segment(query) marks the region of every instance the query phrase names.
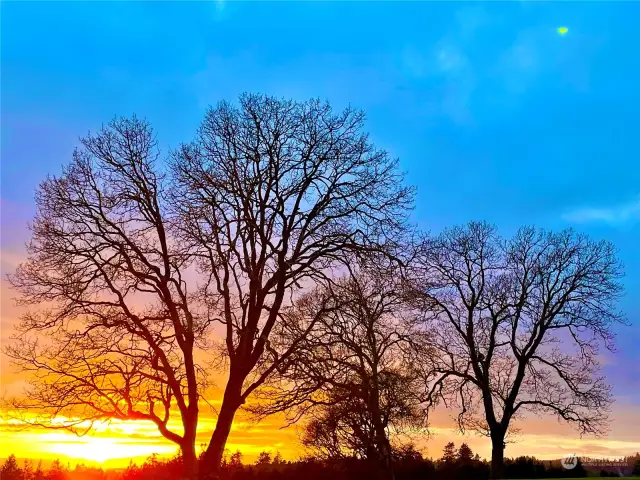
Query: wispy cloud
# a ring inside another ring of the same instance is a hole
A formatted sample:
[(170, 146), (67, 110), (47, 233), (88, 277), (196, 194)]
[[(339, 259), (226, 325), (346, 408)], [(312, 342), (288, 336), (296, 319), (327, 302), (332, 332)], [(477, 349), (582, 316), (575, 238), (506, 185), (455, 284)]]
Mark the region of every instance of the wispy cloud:
[(608, 207), (588, 207), (576, 209), (568, 212), (563, 215), (563, 220), (574, 223), (601, 223), (613, 225), (620, 225), (632, 223), (640, 221), (640, 198), (636, 198), (635, 200), (628, 202)]
[(479, 6), (465, 6), (458, 9), (449, 28), (432, 48), (417, 45), (405, 46), (401, 58), (404, 73), (412, 78), (427, 79), (439, 79), (444, 85), (444, 91), (439, 92), (439, 113), (449, 117), (460, 124), (479, 120), (483, 112), (494, 116), (498, 107), (508, 111), (521, 104), (528, 93), (549, 79), (558, 79), (583, 90), (588, 84), (588, 64), (593, 48), (579, 33), (573, 32), (566, 38), (561, 38), (556, 31), (556, 25), (546, 21), (518, 24), (519, 18), (492, 11), (491, 13)]

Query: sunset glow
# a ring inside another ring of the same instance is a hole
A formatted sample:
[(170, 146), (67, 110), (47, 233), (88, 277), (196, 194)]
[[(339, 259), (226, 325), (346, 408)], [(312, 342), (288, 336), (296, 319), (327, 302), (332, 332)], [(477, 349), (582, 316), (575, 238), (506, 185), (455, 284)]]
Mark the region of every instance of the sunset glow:
[[(568, 455), (618, 459), (640, 452), (640, 150), (638, 139), (640, 2), (217, 2), (3, 2), (1, 36), (0, 164), (0, 463), (28, 460), (122, 470), (156, 456), (173, 461), (144, 466), (191, 479), (247, 472), (266, 472), (365, 464), (393, 477), (394, 468), (412, 463), (448, 478), (472, 466), (484, 475), (503, 479), (519, 455), (552, 461)], [(411, 455), (413, 446), (426, 458), (439, 459), (450, 441), (457, 452), (434, 464)], [(249, 467), (220, 461), (239, 451)], [(257, 459), (264, 451), (301, 464)], [(129, 479), (132, 469), (103, 476)]]
[[(176, 452), (175, 446), (157, 434), (152, 425), (142, 422), (118, 422), (100, 425), (97, 430), (83, 437), (62, 431), (50, 431), (34, 428), (20, 430), (0, 422), (0, 458), (13, 452), (18, 458), (44, 459), (45, 463), (57, 458), (72, 465), (80, 463), (101, 465), (106, 468), (122, 468), (129, 464), (130, 460), (140, 463), (153, 454), (163, 457), (172, 457)], [(634, 438), (635, 433), (634, 422), (640, 420), (638, 412), (625, 411), (630, 423), (614, 422), (615, 431), (619, 433), (621, 440), (587, 438), (579, 439), (571, 429), (562, 427), (553, 421), (528, 422), (528, 428), (535, 433), (517, 435), (516, 442), (508, 446), (510, 455), (534, 455), (541, 459), (555, 459), (566, 453), (576, 452), (582, 455), (615, 458), (632, 454), (640, 450), (640, 440)], [(300, 445), (295, 427), (281, 429), (282, 422), (267, 422), (257, 424), (238, 422), (228, 444), (229, 452), (241, 450), (246, 461), (253, 462), (261, 451), (280, 452), (284, 458), (293, 460), (305, 453)], [(430, 429), (431, 436), (413, 435), (416, 444), (429, 456), (438, 457), (447, 442), (452, 441), (457, 444), (465, 442), (475, 451), (485, 458), (490, 456), (490, 448), (485, 438), (473, 435), (461, 436), (445, 415), (438, 415), (440, 426), (435, 426)], [(214, 424), (214, 419), (205, 419), (205, 428), (199, 438), (198, 445), (208, 442), (208, 433)]]
[[(171, 457), (177, 453), (177, 446), (159, 435), (155, 426), (148, 422), (126, 421), (96, 422), (94, 429), (84, 436), (79, 436), (64, 430), (49, 430), (39, 427), (26, 426), (15, 420), (6, 421), (0, 420), (0, 459), (13, 452), (19, 458), (36, 458), (49, 462), (57, 458), (73, 465), (77, 463), (98, 464), (110, 468), (120, 468), (126, 466), (132, 460), (137, 463), (141, 463), (153, 454), (163, 457)], [(247, 461), (252, 461), (263, 451), (280, 452), (284, 458), (295, 459), (302, 453), (295, 427), (284, 430), (280, 429), (281, 422), (265, 422), (261, 424), (239, 421), (233, 426), (233, 431), (228, 446), (230, 453), (240, 449)], [(205, 444), (215, 424), (214, 419), (204, 418), (201, 423), (203, 430), (199, 437), (197, 445)]]
[(164, 445), (153, 442), (128, 440), (127, 437), (99, 437), (89, 436), (81, 440), (76, 440), (64, 434), (40, 434), (37, 441), (51, 445), (49, 453), (55, 456), (64, 457), (76, 460), (86, 460), (101, 464), (107, 461), (114, 463), (128, 462), (131, 457), (136, 458), (147, 457), (153, 454), (168, 455), (175, 453), (176, 448), (170, 445)]

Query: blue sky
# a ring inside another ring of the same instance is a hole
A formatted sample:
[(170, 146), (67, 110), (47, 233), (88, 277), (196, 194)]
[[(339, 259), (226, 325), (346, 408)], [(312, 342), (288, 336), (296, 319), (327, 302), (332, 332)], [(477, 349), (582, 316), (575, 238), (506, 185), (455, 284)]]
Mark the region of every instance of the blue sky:
[[(481, 218), (496, 223), (507, 235), (524, 223), (557, 229), (569, 226), (616, 243), (627, 269), (627, 295), (622, 304), (634, 326), (620, 330), (620, 353), (609, 360), (606, 371), (619, 396), (639, 406), (640, 319), (640, 145), (640, 55), (639, 2), (544, 2), (476, 3), (445, 2), (379, 3), (256, 3), (4, 2), (2, 14), (2, 251), (19, 253), (32, 210), (34, 189), (47, 173), (56, 173), (68, 159), (79, 137), (117, 115), (139, 114), (151, 121), (164, 148), (190, 138), (209, 104), (249, 91), (301, 99), (320, 97), (341, 108), (349, 103), (367, 111), (367, 127), (375, 143), (399, 157), (411, 183), (418, 186), (418, 203), (415, 216), (423, 228), (435, 231), (447, 225)], [(569, 28), (565, 36), (557, 33), (560, 26)]]

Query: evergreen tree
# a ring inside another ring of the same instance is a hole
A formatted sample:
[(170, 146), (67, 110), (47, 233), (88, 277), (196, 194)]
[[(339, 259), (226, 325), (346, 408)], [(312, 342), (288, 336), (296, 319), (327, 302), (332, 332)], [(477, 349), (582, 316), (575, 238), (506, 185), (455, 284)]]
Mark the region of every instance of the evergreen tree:
[(68, 471), (57, 458), (53, 462), (50, 468), (47, 473), (46, 478), (48, 480), (66, 480), (68, 477)]
[(32, 480), (45, 480), (46, 476), (44, 471), (42, 467), (42, 463), (40, 459), (37, 465), (35, 472), (34, 471)]
[(22, 479), (25, 480), (33, 480), (34, 476), (33, 466), (33, 462), (29, 460), (24, 460), (22, 470)]
[(450, 442), (445, 445), (443, 450), (443, 454), (441, 458), (441, 462), (447, 465), (451, 465), (455, 463), (456, 459), (456, 451), (454, 442)]
[(271, 456), (270, 452), (266, 451), (261, 451), (256, 461), (256, 465), (267, 465), (271, 464)]
[(0, 472), (0, 478), (3, 480), (22, 480), (22, 471), (18, 465), (15, 455), (11, 454), (4, 463)]
[(473, 453), (469, 446), (465, 443), (463, 443), (458, 450), (457, 455), (457, 460), (458, 464), (463, 465), (468, 465), (472, 463), (473, 457)]

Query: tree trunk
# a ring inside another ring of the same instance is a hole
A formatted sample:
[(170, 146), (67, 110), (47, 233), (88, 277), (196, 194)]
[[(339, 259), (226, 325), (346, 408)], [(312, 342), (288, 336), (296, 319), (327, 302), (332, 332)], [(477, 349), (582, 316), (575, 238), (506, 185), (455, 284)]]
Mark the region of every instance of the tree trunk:
[(374, 425), (376, 440), (377, 454), (381, 457), (386, 473), (386, 478), (389, 480), (394, 480), (395, 478), (393, 467), (392, 455), (390, 442), (387, 436), (386, 431), (382, 425), (382, 423), (377, 417), (374, 421)]
[(383, 442), (383, 460), (388, 480), (395, 480), (395, 476), (393, 462), (391, 447), (390, 443), (385, 433), (382, 440)]
[(194, 339), (190, 336), (185, 352), (185, 365), (187, 373), (188, 393), (189, 405), (186, 412), (186, 418), (183, 417), (185, 427), (183, 436), (185, 443), (185, 447), (183, 450), (183, 466), (186, 478), (196, 480), (198, 475), (199, 465), (198, 458), (196, 452), (196, 441), (199, 413), (199, 408), (198, 403), (199, 399), (198, 390), (198, 383), (196, 373), (196, 368), (194, 363), (193, 352)]
[(200, 479), (215, 479), (219, 472), (226, 444), (232, 425), (235, 414), (241, 404), (241, 395), (242, 381), (230, 378), (226, 388), (217, 422), (209, 444), (204, 454), (200, 468)]
[(504, 478), (504, 434), (498, 433), (492, 433), (492, 447), (491, 470), (490, 479), (500, 479)]
[(194, 442), (185, 442), (189, 444), (183, 445), (181, 449), (183, 461), (183, 478), (190, 480), (196, 480), (198, 473), (198, 462)]
[(372, 416), (375, 436), (375, 441), (377, 449), (377, 454), (381, 457), (386, 473), (386, 478), (389, 480), (394, 480), (395, 478), (393, 467), (392, 452), (390, 442), (385, 428), (382, 422), (379, 405), (378, 392), (377, 387), (373, 394), (373, 399), (369, 399), (369, 409)]

